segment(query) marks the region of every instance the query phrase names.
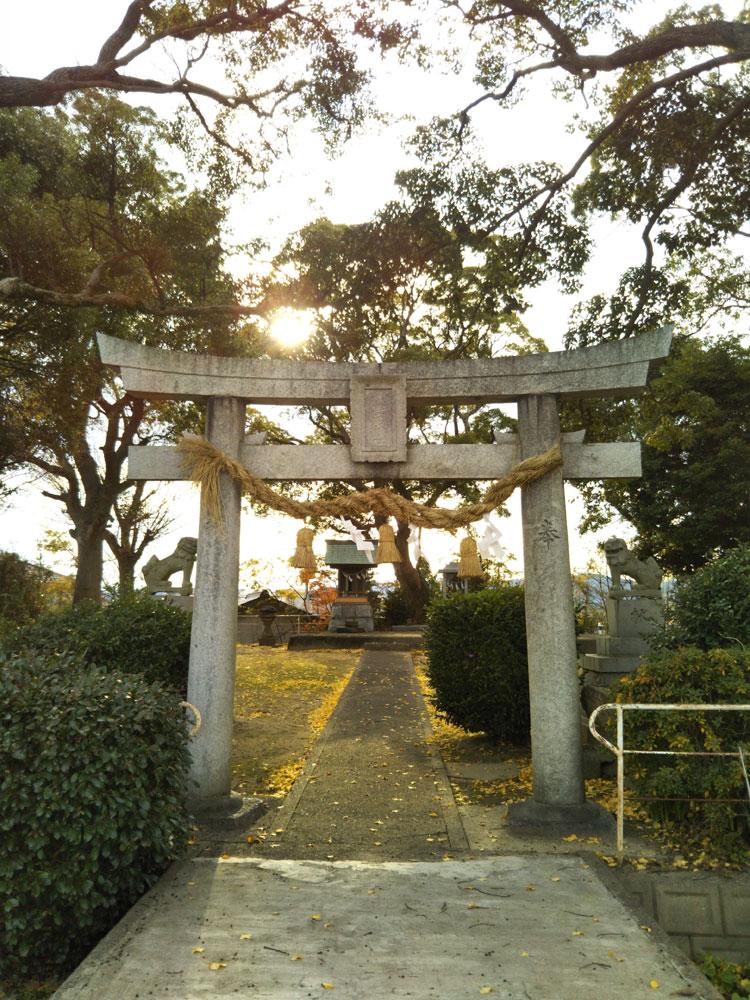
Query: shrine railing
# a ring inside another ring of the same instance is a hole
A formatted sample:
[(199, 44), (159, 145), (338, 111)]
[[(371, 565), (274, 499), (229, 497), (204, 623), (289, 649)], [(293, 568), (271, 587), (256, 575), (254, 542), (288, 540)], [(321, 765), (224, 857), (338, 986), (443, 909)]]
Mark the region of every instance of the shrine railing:
[[(683, 756), (690, 757), (705, 757), (736, 758), (740, 763), (748, 793), (748, 802), (750, 806), (750, 781), (742, 747), (738, 747), (738, 751), (675, 751), (644, 749), (629, 749), (625, 747), (624, 730), (624, 713), (631, 711), (741, 712), (750, 712), (750, 704), (685, 704), (607, 703), (596, 708), (589, 717), (589, 730), (596, 740), (615, 755), (617, 763), (617, 852), (620, 857), (624, 854), (624, 802), (625, 780), (625, 757), (639, 755), (673, 757)], [(614, 711), (616, 715), (616, 745), (596, 729), (596, 721), (599, 714), (606, 711)], [(744, 799), (721, 799), (722, 802), (744, 802)], [(683, 801), (699, 800), (686, 797)], [(701, 799), (700, 801), (719, 801)]]

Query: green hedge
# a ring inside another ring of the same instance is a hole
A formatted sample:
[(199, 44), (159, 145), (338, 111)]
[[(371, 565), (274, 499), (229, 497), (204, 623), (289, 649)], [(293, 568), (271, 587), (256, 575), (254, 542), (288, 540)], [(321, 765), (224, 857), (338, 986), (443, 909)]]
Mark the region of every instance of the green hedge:
[(426, 634), (429, 679), (435, 691), (435, 706), (449, 721), (470, 731), (483, 731), (493, 739), (517, 743), (528, 743), (530, 732), (528, 676), (523, 587), (508, 585), (467, 594), (456, 594), (435, 600), (429, 607)]
[[(695, 797), (696, 802), (644, 802), (644, 806), (655, 819), (680, 825), (680, 839), (720, 851), (745, 853), (750, 842), (750, 807), (739, 761), (716, 758), (689, 758), (633, 757), (627, 773), (638, 796), (672, 798)], [(692, 646), (672, 651), (665, 650), (649, 655), (629, 677), (623, 679), (615, 688), (617, 701), (640, 703), (698, 703), (717, 704), (750, 703), (750, 650), (734, 649), (701, 650)], [(625, 714), (625, 737), (628, 748), (735, 752), (740, 744), (750, 757), (750, 716), (739, 712), (643, 712)], [(710, 803), (716, 798), (745, 799), (744, 803)]]
[(70, 655), (87, 663), (95, 664), (115, 673), (141, 674), (149, 682), (159, 681), (184, 693), (187, 687), (191, 616), (180, 609), (145, 595), (134, 595), (116, 599), (106, 606), (85, 602), (63, 611), (44, 615), (33, 624), (17, 631), (5, 640), (4, 647), (8, 652), (20, 652), (33, 649), (42, 654)]
[(673, 595), (664, 644), (670, 648), (693, 646), (708, 650), (712, 648), (750, 646), (750, 544), (727, 551), (723, 556), (712, 561), (693, 574), (678, 581)]
[(188, 762), (186, 727), (174, 693), (134, 675), (121, 677), (94, 666), (82, 666), (67, 655), (51, 658), (32, 653), (20, 656), (0, 655), (0, 965), (0, 977), (68, 970), (184, 849), (189, 825), (185, 798)]

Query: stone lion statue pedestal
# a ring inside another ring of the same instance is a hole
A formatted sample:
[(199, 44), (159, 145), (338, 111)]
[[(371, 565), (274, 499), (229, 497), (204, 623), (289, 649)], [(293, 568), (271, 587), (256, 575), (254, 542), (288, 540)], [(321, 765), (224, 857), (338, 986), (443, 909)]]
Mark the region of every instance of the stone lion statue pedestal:
[[(662, 571), (654, 559), (640, 560), (629, 549), (623, 539), (613, 538), (604, 543), (604, 549), (613, 582), (606, 599), (606, 605), (609, 633), (596, 637), (596, 652), (583, 654), (583, 703), (588, 714), (600, 705), (612, 700), (612, 684), (635, 669), (643, 656), (650, 651), (650, 638), (662, 627), (664, 618), (661, 590)], [(621, 576), (627, 576), (634, 581), (631, 588), (622, 587)]]

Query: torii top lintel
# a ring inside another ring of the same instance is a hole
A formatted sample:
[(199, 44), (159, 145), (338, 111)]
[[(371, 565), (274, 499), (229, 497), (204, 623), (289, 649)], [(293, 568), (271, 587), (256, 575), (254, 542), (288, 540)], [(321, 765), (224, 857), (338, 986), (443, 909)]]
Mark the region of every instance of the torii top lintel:
[(563, 399), (591, 396), (629, 397), (647, 384), (650, 364), (668, 356), (673, 328), (664, 328), (632, 338), (572, 350), (495, 358), (401, 362), (377, 364), (224, 357), (158, 349), (99, 334), (98, 341), (102, 362), (119, 369), (126, 389), (131, 395), (153, 399), (203, 399), (233, 396), (257, 404), (310, 404), (349, 405), (354, 383), (371, 378), (405, 380), (407, 398), (427, 402), (512, 402), (529, 395), (553, 395)]

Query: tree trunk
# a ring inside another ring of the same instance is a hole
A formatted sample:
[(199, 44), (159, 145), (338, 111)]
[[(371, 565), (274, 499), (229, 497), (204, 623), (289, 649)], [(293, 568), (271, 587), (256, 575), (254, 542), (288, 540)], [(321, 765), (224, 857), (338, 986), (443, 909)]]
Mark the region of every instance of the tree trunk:
[(119, 579), (119, 588), (121, 595), (128, 595), (133, 593), (135, 588), (135, 566), (138, 557), (130, 551), (117, 556)]
[(427, 588), (417, 569), (411, 562), (408, 543), (411, 532), (410, 524), (399, 521), (395, 539), (396, 546), (401, 557), (401, 562), (394, 564), (394, 568), (397, 580), (409, 607), (411, 620), (415, 624), (423, 624), (425, 617), (425, 609), (428, 597)]
[(103, 572), (103, 559), (104, 529), (90, 528), (76, 528), (75, 536), (78, 560), (73, 601), (74, 605), (86, 600), (93, 600), (100, 604)]

